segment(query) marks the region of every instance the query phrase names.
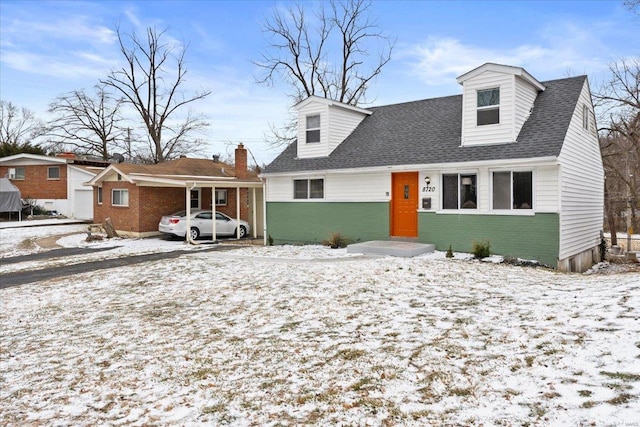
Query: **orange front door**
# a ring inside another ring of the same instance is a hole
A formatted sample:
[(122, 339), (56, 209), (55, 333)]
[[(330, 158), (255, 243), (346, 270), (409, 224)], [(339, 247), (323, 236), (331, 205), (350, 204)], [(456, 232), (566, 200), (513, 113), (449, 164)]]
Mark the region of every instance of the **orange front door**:
[(391, 235), (399, 237), (418, 237), (418, 217), (417, 213), (418, 205), (418, 172), (405, 172), (401, 173), (392, 173), (392, 190)]

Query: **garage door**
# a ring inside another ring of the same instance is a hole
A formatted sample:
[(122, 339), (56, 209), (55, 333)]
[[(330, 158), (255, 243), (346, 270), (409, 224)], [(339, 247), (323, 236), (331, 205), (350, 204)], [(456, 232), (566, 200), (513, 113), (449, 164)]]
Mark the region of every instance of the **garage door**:
[(93, 190), (75, 190), (74, 197), (75, 201), (73, 214), (75, 218), (80, 219), (93, 220)]

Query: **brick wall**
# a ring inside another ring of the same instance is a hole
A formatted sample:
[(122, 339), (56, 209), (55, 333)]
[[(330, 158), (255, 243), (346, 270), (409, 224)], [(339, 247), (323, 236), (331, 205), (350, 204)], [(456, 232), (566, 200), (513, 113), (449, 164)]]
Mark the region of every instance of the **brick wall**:
[[(217, 206), (216, 210), (225, 214), (233, 218), (236, 218), (236, 199), (237, 189), (233, 188), (229, 188), (227, 191), (227, 205), (223, 206)], [(248, 189), (240, 189), (240, 218), (247, 221), (249, 220), (248, 215)]]
[[(186, 209), (185, 199), (187, 194), (185, 188), (145, 187), (139, 187), (124, 181), (113, 182), (106, 180), (103, 184), (103, 204), (97, 204), (97, 189), (94, 187), (94, 223), (101, 223), (107, 218), (111, 218), (115, 228), (120, 231), (132, 233), (140, 233), (157, 232), (159, 222), (162, 216)], [(227, 191), (227, 206), (218, 206), (216, 210), (236, 218), (236, 189), (230, 188)], [(112, 206), (111, 198), (113, 189), (129, 189), (129, 207)], [(248, 189), (240, 189), (241, 201), (241, 219), (248, 220)], [(201, 192), (201, 207), (208, 210), (211, 206), (211, 189), (203, 188)]]
[[(22, 199), (67, 199), (67, 164), (54, 165), (56, 166), (44, 165), (27, 165), (23, 166), (25, 171), (25, 176), (24, 180), (18, 180), (14, 179), (10, 181), (20, 190)], [(48, 179), (48, 167), (59, 167), (60, 175), (60, 179), (52, 180)], [(9, 168), (14, 168), (17, 166), (0, 166), (0, 176), (7, 176)]]
[(140, 187), (139, 211), (140, 213), (139, 226), (141, 232), (150, 232), (158, 230), (158, 225), (163, 215), (168, 215), (186, 208), (185, 201), (185, 188), (144, 187)]

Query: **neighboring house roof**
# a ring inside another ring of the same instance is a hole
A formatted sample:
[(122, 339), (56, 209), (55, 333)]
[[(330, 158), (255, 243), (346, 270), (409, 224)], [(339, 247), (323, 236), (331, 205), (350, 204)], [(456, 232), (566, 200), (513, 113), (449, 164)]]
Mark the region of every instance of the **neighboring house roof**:
[(207, 159), (180, 158), (156, 164), (131, 164), (127, 163), (113, 164), (88, 183), (88, 185), (97, 185), (112, 173), (117, 173), (122, 175), (124, 179), (130, 182), (156, 182), (159, 187), (163, 184), (184, 186), (186, 182), (230, 183), (261, 182), (256, 173), (252, 171), (247, 171), (247, 178), (237, 180), (234, 166), (218, 161)]
[(17, 154), (0, 158), (0, 163), (10, 164), (16, 162), (26, 165), (47, 164), (51, 163), (64, 164), (71, 164), (78, 165), (104, 168), (113, 162), (91, 157), (80, 157), (70, 153), (62, 153), (56, 156), (49, 156), (26, 153), (19, 153)]
[(461, 147), (462, 109), (462, 95), (430, 99), (370, 108), (373, 113), (365, 119), (328, 157), (297, 159), (297, 142), (292, 143), (264, 170), (264, 174), (303, 171), (329, 170), (384, 166), (430, 164), (547, 157), (557, 157), (560, 153), (564, 139), (587, 76), (541, 82), (546, 89), (537, 95), (532, 113), (523, 126), (515, 143)]

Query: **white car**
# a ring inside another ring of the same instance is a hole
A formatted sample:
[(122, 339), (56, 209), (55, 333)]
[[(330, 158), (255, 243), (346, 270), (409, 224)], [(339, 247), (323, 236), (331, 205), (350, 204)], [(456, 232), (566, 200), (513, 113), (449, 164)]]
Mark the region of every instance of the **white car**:
[[(220, 212), (216, 212), (216, 236), (229, 236), (244, 237), (249, 233), (250, 227), (246, 221), (240, 220), (239, 226), (237, 220), (230, 217)], [(191, 211), (190, 228), (191, 226), (190, 234), (192, 241), (202, 236), (212, 236), (212, 210), (203, 210), (193, 209)], [(180, 237), (185, 237), (186, 231), (186, 209), (167, 216), (163, 216), (158, 227), (159, 232), (169, 235)]]

